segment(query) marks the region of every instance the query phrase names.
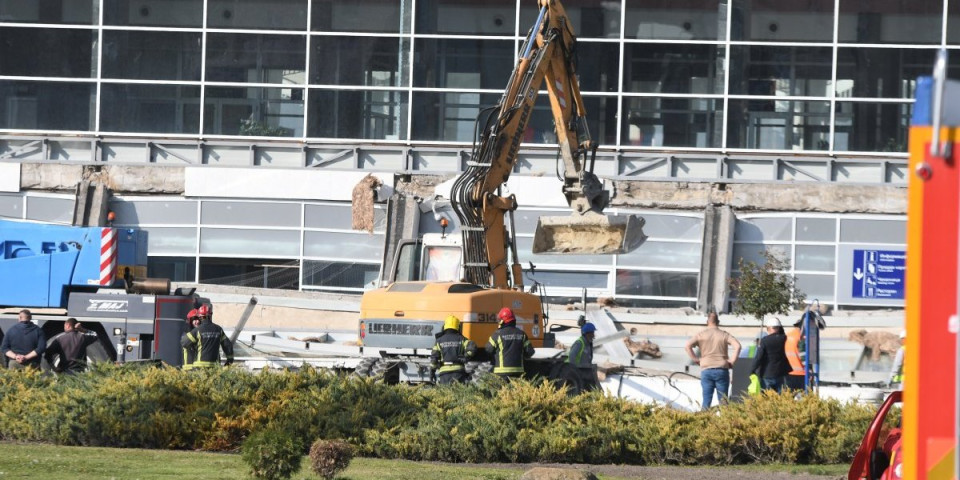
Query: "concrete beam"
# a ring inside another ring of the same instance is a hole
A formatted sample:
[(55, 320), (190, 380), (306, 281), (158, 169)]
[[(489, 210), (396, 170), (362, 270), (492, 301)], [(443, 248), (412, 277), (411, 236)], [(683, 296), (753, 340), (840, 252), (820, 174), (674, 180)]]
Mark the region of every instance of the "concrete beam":
[(184, 168), (152, 165), (143, 166), (129, 165), (73, 165), (57, 163), (22, 163), (20, 183), (21, 190), (67, 191), (75, 193), (77, 184), (82, 180), (86, 180), (103, 185), (115, 193), (129, 193), (180, 194), (184, 193)]

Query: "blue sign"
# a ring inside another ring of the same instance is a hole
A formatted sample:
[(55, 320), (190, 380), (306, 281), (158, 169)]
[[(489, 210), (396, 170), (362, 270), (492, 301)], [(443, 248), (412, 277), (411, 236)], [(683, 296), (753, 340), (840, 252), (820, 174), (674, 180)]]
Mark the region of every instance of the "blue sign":
[(852, 297), (859, 298), (894, 299), (904, 299), (905, 268), (905, 251), (877, 250), (853, 250)]

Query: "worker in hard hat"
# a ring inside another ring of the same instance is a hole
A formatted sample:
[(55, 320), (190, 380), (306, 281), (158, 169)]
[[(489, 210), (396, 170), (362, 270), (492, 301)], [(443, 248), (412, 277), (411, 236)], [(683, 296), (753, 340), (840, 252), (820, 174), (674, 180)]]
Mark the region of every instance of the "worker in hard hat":
[(189, 340), (187, 336), (190, 332), (199, 326), (201, 322), (197, 309), (191, 309), (188, 313), (184, 332), (181, 337), (182, 355), (182, 369), (187, 370), (192, 369), (197, 357), (197, 345)]
[(513, 311), (508, 307), (503, 307), (497, 315), (501, 325), (491, 336), (485, 348), (487, 354), (491, 356), (493, 367), (493, 373), (505, 379), (522, 377), (524, 373), (524, 359), (532, 357), (535, 351), (525, 332), (516, 326), (516, 318)]
[(889, 387), (901, 388), (903, 381), (903, 368), (905, 353), (905, 346), (906, 330), (902, 330), (899, 337), (901, 344), (896, 353), (887, 383), (888, 388)]
[(566, 363), (567, 372), (566, 377), (574, 393), (599, 389), (599, 383), (595, 367), (593, 363), (593, 341), (595, 337), (596, 327), (593, 323), (584, 323), (581, 327), (581, 336), (571, 345)]
[(476, 344), (461, 334), (461, 323), (459, 318), (453, 315), (448, 315), (444, 321), (443, 330), (437, 337), (431, 353), (432, 364), (437, 373), (437, 384), (465, 383), (468, 379), (468, 375), (465, 366), (468, 361), (475, 357), (477, 349)]

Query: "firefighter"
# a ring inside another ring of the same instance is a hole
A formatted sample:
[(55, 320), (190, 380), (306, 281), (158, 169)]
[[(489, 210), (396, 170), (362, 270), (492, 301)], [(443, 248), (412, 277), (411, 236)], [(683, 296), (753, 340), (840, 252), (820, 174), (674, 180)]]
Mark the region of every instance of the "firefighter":
[(212, 322), (209, 305), (204, 304), (196, 311), (201, 321), (200, 325), (187, 334), (187, 342), (196, 346), (197, 352), (197, 359), (192, 363), (192, 367), (204, 367), (208, 368), (220, 366), (220, 350), (221, 347), (226, 358), (225, 366), (233, 363), (234, 359), (233, 345), (220, 326)]
[(466, 338), (460, 333), (461, 323), (455, 315), (448, 315), (444, 322), (443, 331), (437, 336), (436, 341), (431, 353), (431, 361), (438, 374), (437, 384), (465, 383), (468, 378), (465, 367), (466, 362), (475, 356), (477, 349), (476, 344)]
[(593, 341), (595, 337), (596, 327), (591, 323), (585, 323), (581, 328), (581, 335), (571, 346), (567, 360), (567, 381), (572, 385), (574, 394), (598, 389), (599, 383), (593, 363)]
[(187, 370), (192, 369), (197, 357), (197, 345), (189, 340), (188, 334), (199, 326), (201, 322), (197, 309), (191, 309), (187, 316), (187, 321), (184, 332), (181, 338), (182, 352), (182, 369)]
[(504, 306), (497, 315), (501, 325), (491, 336), (485, 348), (487, 354), (491, 356), (493, 365), (493, 373), (505, 379), (520, 377), (524, 374), (524, 358), (530, 358), (534, 353), (534, 348), (523, 330), (516, 327), (516, 317), (510, 308)]

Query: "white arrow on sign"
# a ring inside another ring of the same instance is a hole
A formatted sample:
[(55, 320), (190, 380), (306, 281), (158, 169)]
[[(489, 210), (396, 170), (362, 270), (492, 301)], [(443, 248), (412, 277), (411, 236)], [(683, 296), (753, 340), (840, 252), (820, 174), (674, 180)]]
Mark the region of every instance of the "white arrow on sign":
[(854, 273), (853, 275), (855, 279), (859, 280), (863, 279), (864, 275), (860, 268), (857, 268)]

